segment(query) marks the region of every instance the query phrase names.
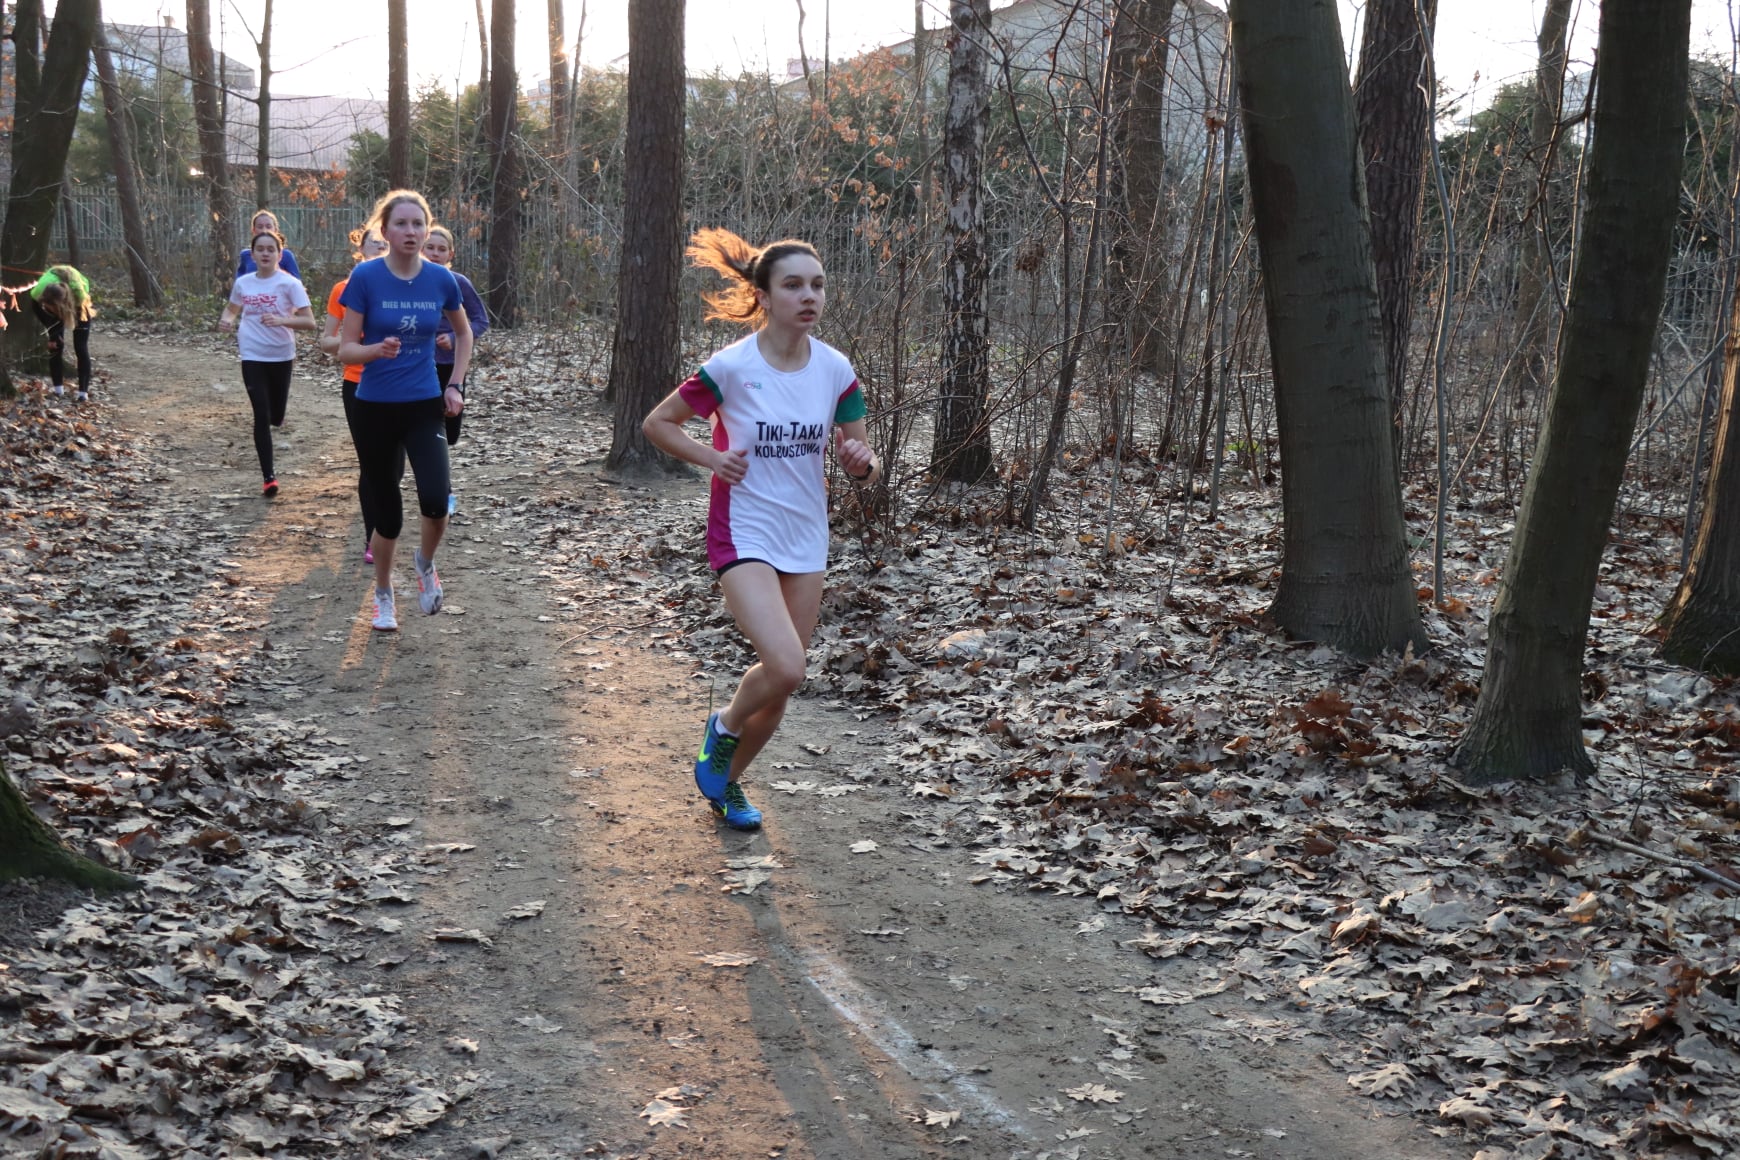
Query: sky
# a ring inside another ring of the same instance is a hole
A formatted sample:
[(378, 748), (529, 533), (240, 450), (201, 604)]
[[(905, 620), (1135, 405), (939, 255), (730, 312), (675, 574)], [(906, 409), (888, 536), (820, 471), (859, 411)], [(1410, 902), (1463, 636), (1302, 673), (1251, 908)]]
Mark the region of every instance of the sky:
[[(686, 56), (690, 73), (767, 68), (783, 76), (788, 61), (798, 59), (798, 15), (802, 4), (804, 49), (813, 60), (827, 53), (833, 60), (911, 36), (914, 8), (907, 0), (688, 0), (686, 11)], [(386, 81), (385, 5), (375, 0), (303, 0), (279, 5), (274, 27), (274, 90), (281, 93), (384, 97)], [(1543, 0), (1440, 0), (1436, 42), (1440, 78), (1467, 113), (1485, 105), (1498, 85), (1528, 75), (1535, 65), (1534, 39)], [(476, 0), (410, 0), (413, 85), (432, 83), (448, 88), (476, 81), (479, 67)], [(578, 35), (583, 63), (600, 67), (619, 66), (627, 51), (626, 0), (566, 0), (566, 39), (570, 52)], [(518, 4), (517, 58), (524, 87), (549, 74), (544, 2), (525, 0)], [(1693, 49), (1731, 55), (1740, 0), (1693, 0)], [(213, 0), (213, 21), (233, 59), (256, 60), (246, 27), (258, 21), (263, 0)], [(184, 27), (185, 5), (179, 0), (104, 0), (107, 20), (156, 25), (166, 13)], [(1573, 68), (1593, 60), (1598, 0), (1574, 0)], [(1365, 0), (1338, 0), (1344, 36), (1355, 42)], [(947, 0), (924, 0), (928, 27), (946, 22)]]

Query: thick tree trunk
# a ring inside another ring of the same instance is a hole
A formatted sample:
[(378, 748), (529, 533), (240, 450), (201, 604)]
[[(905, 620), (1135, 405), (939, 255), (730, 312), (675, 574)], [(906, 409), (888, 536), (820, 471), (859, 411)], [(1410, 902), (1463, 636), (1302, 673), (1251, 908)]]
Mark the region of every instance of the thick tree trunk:
[(1162, 328), (1166, 275), (1164, 94), (1175, 0), (1138, 0), (1116, 24), (1117, 33), (1113, 46), (1117, 156), (1122, 162), (1113, 169), (1112, 203), (1121, 205), (1125, 214), (1108, 256), (1112, 308), (1122, 315), (1129, 338), (1133, 366), (1160, 377), (1170, 373), (1173, 352)]
[(231, 233), (235, 212), (228, 174), (222, 96), (217, 79), (210, 34), (209, 0), (187, 0), (187, 39), (204, 184), (206, 188), (210, 225), (210, 268), (215, 293), (226, 294), (233, 281), (234, 257)]
[(1229, 9), (1249, 164), (1251, 197), (1264, 282), (1282, 456), (1284, 539), (1281, 581), (1269, 615), (1292, 637), (1327, 643), (1359, 657), (1425, 643), (1405, 540), (1375, 280), (1351, 92), (1333, 0), (1234, 0)]
[(946, 211), (945, 236), (948, 252), (942, 279), (945, 322), (942, 356), (942, 376), (931, 459), (933, 472), (954, 482), (977, 483), (993, 473), (994, 464), (986, 414), (989, 385), (989, 347), (986, 296), (988, 270), (981, 177), (983, 147), (989, 116), (988, 49), (991, 21), (989, 0), (950, 0), (952, 43), (949, 72), (942, 191)]
[[(1413, 296), (1412, 279), (1422, 198), (1430, 104), (1427, 87), (1434, 81), (1427, 56), (1438, 0), (1369, 0), (1366, 10), (1356, 90), (1356, 103), (1365, 174), (1393, 430), (1400, 456)], [(1419, 24), (1422, 6), (1427, 26)]]
[(516, 325), (520, 231), (521, 182), (517, 114), (518, 81), (514, 58), (515, 32), (515, 5), (513, 0), (492, 0), (492, 28), (491, 94), (489, 112), (489, 139), (492, 170), (488, 305), (497, 325), (510, 330)]
[(258, 111), (257, 128), (255, 190), (256, 210), (270, 206), (271, 186), (271, 43), (273, 15), (273, 0), (264, 0), (262, 31), (258, 42), (259, 84), (256, 102)]
[(154, 273), (145, 232), (138, 188), (137, 166), (132, 144), (130, 126), (101, 21), (94, 31), (92, 54), (102, 92), (105, 120), (110, 142), (111, 158), (133, 297), (136, 306), (155, 308), (162, 303), (162, 289)]
[[(98, 0), (61, 0), (43, 59), (38, 63), (34, 50), (36, 31), (19, 32), (18, 73), (20, 84), (12, 147), (12, 177), (7, 197), (5, 221), (0, 230), (0, 260), (7, 283), (33, 282), (49, 264), (50, 237), (60, 202), (64, 172), (90, 56), (90, 46), (99, 17)], [(8, 366), (29, 367), (42, 348), (41, 329), (25, 304), (23, 309), (7, 311)], [(8, 374), (0, 369), (0, 397), (15, 393)], [(26, 76), (40, 79), (25, 87)], [(33, 51), (21, 51), (26, 43)]]
[(411, 102), (408, 57), (408, 28), (406, 0), (387, 0), (388, 50), (388, 185), (395, 189), (408, 188), (412, 185), (411, 162)]
[(108, 891), (138, 888), (140, 882), (131, 876), (115, 871), (74, 853), (65, 846), (48, 826), (33, 813), (0, 762), (0, 883), (21, 878), (45, 877), (68, 882), (76, 886)]
[(1698, 533), (1691, 560), (1663, 615), (1662, 655), (1669, 660), (1701, 671), (1740, 677), (1740, 419), (1736, 415), (1740, 376), (1740, 296), (1736, 296), (1727, 336), (1720, 409)]
[(642, 472), (668, 463), (643, 435), (640, 422), (677, 380), (680, 359), (677, 302), (682, 256), (682, 206), (685, 99), (683, 53), (685, 14), (683, 0), (630, 0), (625, 189), (617, 316), (607, 394), (614, 406), (613, 443), (607, 465), (612, 470)]
[(1551, 360), (1551, 337), (1558, 304), (1552, 290), (1552, 205), (1550, 197), (1554, 155), (1550, 146), (1561, 114), (1571, 0), (1547, 0), (1537, 40), (1538, 60), (1530, 112), (1529, 149), (1536, 171), (1536, 195), (1520, 246), (1516, 316), (1520, 345), (1510, 373), (1519, 394), (1546, 388)]
[(1594, 588), (1643, 392), (1663, 298), (1676, 212), (1687, 86), (1690, 0), (1603, 0), (1597, 52), (1598, 82), (1584, 217), (1570, 288), (1561, 357), (1490, 622), (1488, 651), (1479, 701), (1453, 759), (1475, 784), (1514, 779), (1539, 779), (1568, 768), (1584, 775), (1594, 768), (1582, 744), (1580, 678)]

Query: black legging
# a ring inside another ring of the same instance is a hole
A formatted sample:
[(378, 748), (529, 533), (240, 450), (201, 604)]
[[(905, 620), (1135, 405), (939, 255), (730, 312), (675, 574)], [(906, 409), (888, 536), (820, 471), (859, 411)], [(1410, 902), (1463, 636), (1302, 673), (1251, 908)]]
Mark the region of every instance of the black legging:
[(442, 399), (438, 397), (399, 404), (354, 399), (353, 439), (357, 448), (365, 502), (373, 507), (376, 531), (385, 539), (396, 540), (404, 529), (399, 483), (407, 459), (415, 479), (420, 511), (424, 517), (445, 519), (450, 485)]
[(277, 361), (241, 360), (242, 376), (253, 413), (253, 438), (264, 481), (275, 479), (271, 428), (281, 426), (284, 420), (291, 383), (293, 360)]
[[(341, 381), (343, 407), (349, 431), (360, 463), (363, 445), (359, 430), (356, 408), (356, 382), (346, 379)], [(371, 541), (378, 522), (371, 493), (359, 468), (357, 493), (365, 530), (365, 544)], [(401, 447), (395, 474), (395, 492), (404, 473), (405, 460)]]
[[(460, 440), (463, 411), (459, 415), (445, 416), (446, 439), (449, 447), (456, 445)], [(452, 376), (454, 363), (437, 363), (436, 367), (443, 396)], [(464, 388), (462, 384), (458, 389), (463, 401), (464, 395)]]
[[(49, 371), (51, 382), (58, 387), (64, 384), (64, 361), (63, 354), (65, 326), (60, 316), (46, 309), (33, 298), (32, 307), (37, 317), (47, 329), (49, 349)], [(73, 339), (79, 391), (88, 391), (92, 373), (89, 340), (91, 324), (88, 319), (76, 324), (73, 331)]]

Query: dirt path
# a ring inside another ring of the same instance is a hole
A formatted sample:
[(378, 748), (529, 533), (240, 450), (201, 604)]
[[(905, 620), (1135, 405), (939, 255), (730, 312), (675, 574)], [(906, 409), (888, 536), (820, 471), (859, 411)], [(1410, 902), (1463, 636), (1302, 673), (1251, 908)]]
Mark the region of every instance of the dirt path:
[[(316, 724), (333, 754), (323, 800), (357, 843), (421, 850), (419, 879), (384, 901), (366, 954), (341, 968), (401, 999), (412, 1030), (403, 1050), (433, 1072), (477, 1072), (477, 1091), (430, 1130), (379, 1155), (549, 1157), (1305, 1157), (1454, 1155), (1429, 1133), (1348, 1092), (1343, 1076), (1318, 1063), (1311, 1018), (1277, 996), (1245, 997), (1237, 986), (1178, 1007), (1141, 1002), (1140, 987), (1204, 991), (1236, 977), (1206, 958), (1163, 965), (1120, 945), (1144, 931), (1093, 901), (974, 884), (974, 803), (919, 801), (882, 764), (876, 723), (815, 699), (800, 699), (757, 772), (754, 798), (770, 819), (757, 836), (724, 831), (699, 806), (686, 771), (715, 675), (652, 636), (693, 626), (647, 623), (661, 577), (630, 568), (649, 505), (674, 505), (699, 544), (700, 482), (643, 490), (599, 478), (609, 419), (558, 389), (542, 410), (477, 406), (453, 463), (462, 506), (441, 559), (451, 611), (431, 619), (416, 614), (408, 565), (401, 576), (403, 632), (371, 634), (351, 455), (331, 373), (297, 379), (279, 462), (280, 498), (261, 501), (235, 362), (221, 353), (107, 341), (96, 355), (115, 380), (110, 421), (154, 435), (172, 488), (211, 501), (211, 550), (238, 561), (270, 603), (256, 678), (232, 713)], [(555, 563), (602, 530), (619, 552), (592, 562)], [(728, 862), (768, 858), (744, 870), (754, 890), (726, 893)], [(484, 941), (437, 941), (436, 931), (476, 932)], [(713, 965), (701, 956), (741, 955), (748, 965)]]

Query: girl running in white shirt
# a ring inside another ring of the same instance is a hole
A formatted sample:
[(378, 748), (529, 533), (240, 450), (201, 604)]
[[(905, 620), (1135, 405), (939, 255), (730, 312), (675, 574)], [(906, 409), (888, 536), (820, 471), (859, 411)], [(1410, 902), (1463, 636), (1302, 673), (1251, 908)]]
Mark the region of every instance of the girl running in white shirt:
[[(757, 250), (729, 230), (709, 229), (695, 233), (687, 253), (695, 266), (714, 270), (732, 282), (725, 290), (706, 296), (710, 317), (741, 321), (758, 329), (717, 353), (647, 416), (642, 429), (655, 446), (675, 457), (713, 472), (706, 547), (731, 614), (757, 654), (727, 707), (709, 716), (695, 767), (696, 785), (718, 816), (735, 829), (756, 829), (763, 815), (746, 800), (739, 778), (772, 736), (805, 675), (807, 643), (817, 621), (826, 572), (829, 539), (824, 454), (831, 437), (841, 469), (857, 483), (874, 483), (881, 470), (866, 440), (866, 402), (846, 357), (810, 335), (824, 306), (826, 275), (817, 251), (807, 242), (786, 239)], [(704, 444), (685, 433), (682, 424), (697, 416), (711, 420), (712, 442)]]
[(257, 232), (249, 245), (256, 269), (238, 277), (217, 325), (224, 329), (236, 329), (243, 379), (253, 412), (254, 442), (263, 478), (262, 493), (270, 499), (280, 488), (275, 473), (271, 430), (284, 423), (296, 349), (294, 330), (314, 330), (316, 326), (306, 289), (299, 280), (278, 268), (283, 249), (281, 238), (271, 230)]

